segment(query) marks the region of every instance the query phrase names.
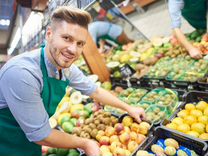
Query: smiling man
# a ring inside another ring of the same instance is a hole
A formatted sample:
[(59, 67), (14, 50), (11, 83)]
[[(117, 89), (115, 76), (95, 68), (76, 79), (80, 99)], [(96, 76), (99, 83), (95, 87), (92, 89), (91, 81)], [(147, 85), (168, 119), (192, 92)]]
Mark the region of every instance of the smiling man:
[(108, 104), (112, 106), (120, 108), (126, 111), (139, 122), (145, 117), (144, 110), (141, 108), (132, 107), (118, 99), (103, 89), (99, 88), (92, 82), (72, 63), (80, 57), (88, 35), (88, 25), (91, 20), (90, 15), (86, 12), (78, 9), (66, 7), (60, 7), (54, 11), (51, 17), (51, 23), (46, 32), (46, 38), (47, 42), (46, 46), (31, 52), (27, 52), (15, 57), (4, 65), (0, 72), (0, 138), (1, 142), (0, 147), (0, 155), (19, 156), (25, 155), (30, 156), (41, 156), (41, 145), (45, 145), (60, 148), (81, 148), (85, 151), (87, 155), (94, 155), (96, 156), (100, 154), (99, 147), (95, 141), (75, 136), (50, 128), (48, 118), (53, 115), (59, 102), (64, 95), (66, 86), (70, 86), (82, 92), (83, 94), (88, 95), (104, 104)]

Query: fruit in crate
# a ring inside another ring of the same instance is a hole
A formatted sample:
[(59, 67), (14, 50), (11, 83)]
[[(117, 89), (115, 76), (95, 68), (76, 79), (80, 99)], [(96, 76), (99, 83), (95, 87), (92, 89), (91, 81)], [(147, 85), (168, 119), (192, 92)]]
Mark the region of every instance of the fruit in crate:
[[(105, 112), (102, 110), (98, 110), (100, 111), (95, 112), (92, 116), (82, 121), (84, 122), (79, 126), (80, 130), (75, 129), (75, 131), (73, 131), (73, 135), (74, 134), (81, 137), (93, 138), (98, 140), (99, 141), (101, 140), (102, 136), (105, 136), (109, 138), (109, 142), (110, 141), (110, 137), (114, 135), (116, 133), (116, 129), (113, 127), (118, 121), (118, 119), (110, 114), (111, 113)], [(105, 138), (103, 139), (105, 140), (107, 139)], [(79, 121), (80, 120), (76, 121), (79, 122)], [(81, 131), (82, 133), (79, 132)], [(103, 140), (101, 141), (104, 142)]]
[(165, 149), (165, 154), (169, 155), (167, 156), (172, 156), (176, 154), (176, 149), (175, 148), (171, 146), (167, 146)]
[(166, 146), (170, 146), (173, 147), (177, 149), (179, 148), (179, 144), (178, 143), (175, 139), (169, 138), (167, 140), (166, 138), (164, 143)]
[(195, 151), (189, 149), (183, 145), (179, 145), (178, 141), (172, 138), (171, 138), (164, 139), (160, 139), (153, 141), (156, 143), (152, 145), (151, 146), (151, 150), (145, 151), (147, 150), (141, 150), (137, 151), (136, 156), (156, 156), (154, 155), (161, 156), (176, 156), (174, 155), (180, 156), (197, 155), (195, 152)]
[(201, 139), (206, 140), (207, 133), (208, 117), (205, 112), (208, 107), (208, 104), (204, 101), (200, 101), (196, 104), (189, 103), (185, 105), (184, 109), (183, 109), (177, 113), (177, 116), (179, 117), (176, 117), (168, 124), (165, 126), (171, 129), (177, 130), (191, 136), (196, 137)]
[(151, 106), (151, 107), (148, 108), (146, 115), (146, 120), (151, 123), (160, 121), (162, 119), (166, 116), (166, 113), (164, 111), (163, 112), (161, 108), (156, 106), (156, 107)]

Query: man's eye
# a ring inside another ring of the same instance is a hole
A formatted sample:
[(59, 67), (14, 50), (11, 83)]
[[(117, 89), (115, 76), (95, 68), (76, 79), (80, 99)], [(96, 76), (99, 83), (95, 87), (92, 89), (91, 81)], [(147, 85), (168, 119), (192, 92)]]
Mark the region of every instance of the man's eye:
[(69, 37), (63, 37), (65, 41), (71, 41), (73, 40)]
[(78, 47), (82, 47), (86, 44), (82, 42), (78, 42), (77, 45)]

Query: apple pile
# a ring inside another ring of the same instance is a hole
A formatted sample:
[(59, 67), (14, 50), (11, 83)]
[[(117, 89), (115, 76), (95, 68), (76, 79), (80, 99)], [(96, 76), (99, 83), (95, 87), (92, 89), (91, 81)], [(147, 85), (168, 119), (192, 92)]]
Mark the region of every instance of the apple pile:
[(118, 123), (113, 127), (110, 126), (103, 130), (98, 131), (96, 138), (100, 145), (101, 155), (104, 156), (112, 156), (110, 155), (117, 156), (128, 156), (132, 154), (136, 149), (145, 139), (149, 129), (150, 129), (150, 124), (146, 122), (142, 122), (139, 124), (135, 122), (134, 122), (132, 118), (128, 116), (125, 116), (122, 121), (122, 123)]

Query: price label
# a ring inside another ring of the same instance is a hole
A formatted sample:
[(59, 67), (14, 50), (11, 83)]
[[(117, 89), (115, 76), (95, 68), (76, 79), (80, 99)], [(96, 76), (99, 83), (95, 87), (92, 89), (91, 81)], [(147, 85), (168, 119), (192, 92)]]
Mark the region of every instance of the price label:
[(124, 78), (132, 76), (136, 71), (130, 66), (130, 65), (126, 64), (120, 68), (120, 71), (122, 75), (122, 77), (126, 77)]

